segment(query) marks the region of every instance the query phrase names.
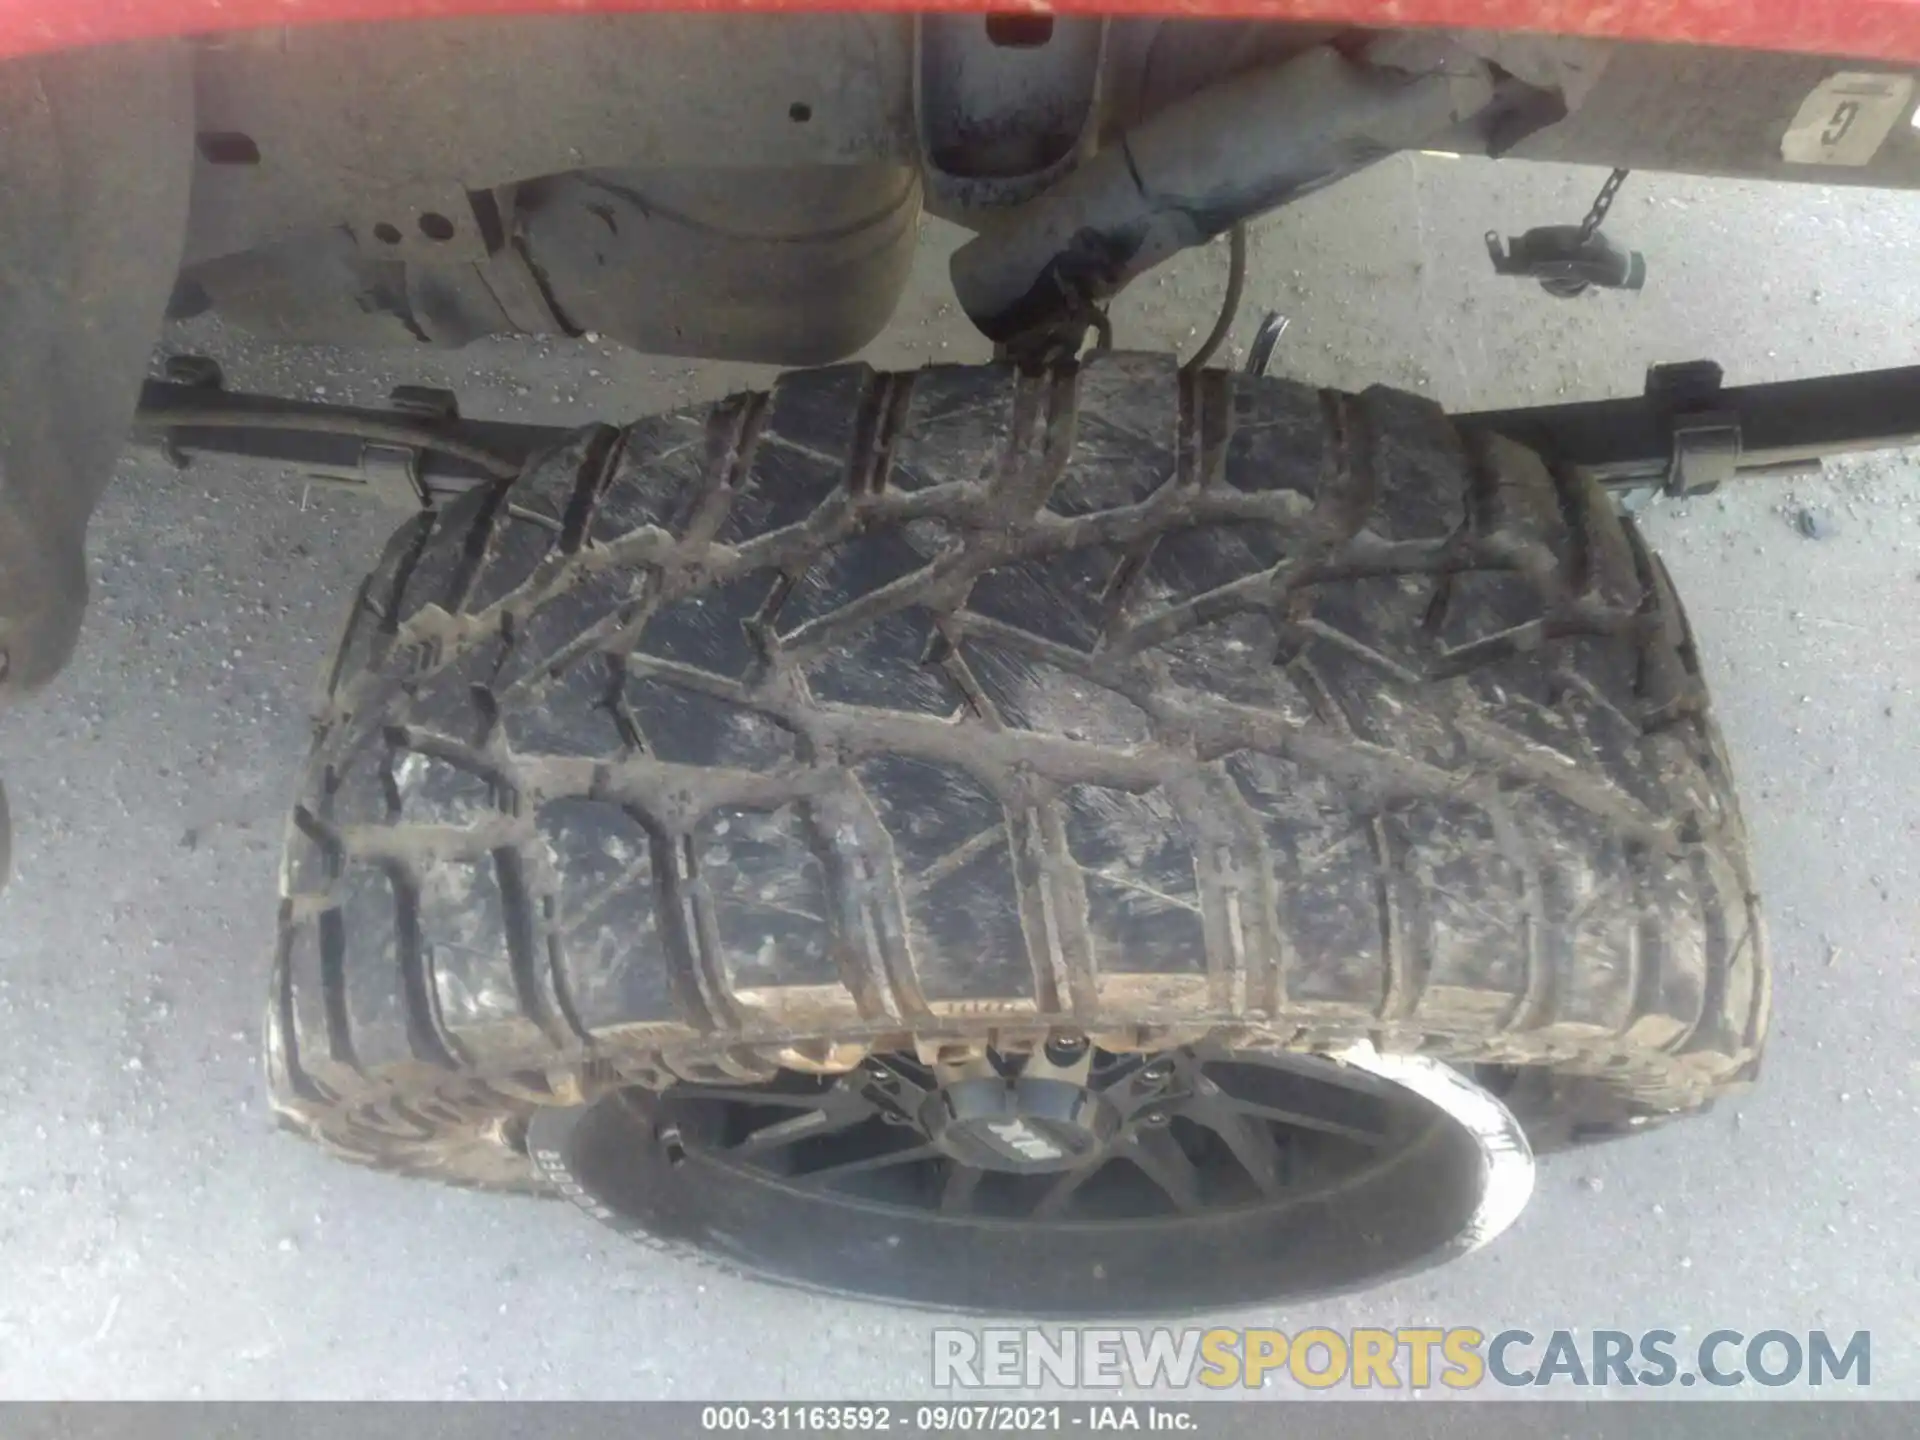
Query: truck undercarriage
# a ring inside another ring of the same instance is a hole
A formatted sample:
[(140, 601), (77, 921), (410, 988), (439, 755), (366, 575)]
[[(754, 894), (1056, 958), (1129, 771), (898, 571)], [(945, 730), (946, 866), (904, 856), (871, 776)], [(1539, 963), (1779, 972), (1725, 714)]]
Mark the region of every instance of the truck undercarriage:
[[(1276, 314), (1245, 371), (1207, 366), (1239, 305), (1246, 222), (1406, 150), (1604, 164), (1615, 173), (1586, 217), (1488, 217), (1489, 271), (1586, 305), (1659, 281), (1662, 262), (1608, 236), (1608, 209), (1632, 169), (1909, 188), (1920, 186), (1915, 78), (1898, 63), (1512, 32), (1030, 15), (590, 16), (244, 32), (13, 60), (5, 66), (0, 389), (0, 687), (44, 685), (72, 653), (85, 600), (84, 530), (126, 429), (179, 464), (224, 453), (351, 484), (405, 517), (354, 603), (289, 831), (267, 1038), (276, 1111), (349, 1159), (468, 1184), (563, 1192), (605, 1221), (786, 1283), (910, 1303), (1055, 1314), (1189, 1310), (1352, 1286), (1462, 1253), (1511, 1223), (1531, 1186), (1530, 1152), (1630, 1133), (1700, 1109), (1753, 1079), (1767, 1023), (1769, 966), (1732, 783), (1679, 599), (1630, 519), (1635, 494), (1691, 495), (1920, 434), (1920, 368), (1741, 387), (1708, 361), (1654, 366), (1640, 397), (1454, 416), (1399, 390), (1345, 394), (1287, 382)], [(410, 351), (506, 335), (601, 336), (646, 353), (797, 366), (767, 392), (631, 422), (565, 430), (463, 415), (456, 393), (407, 385), (376, 409), (230, 390), (209, 360), (147, 357), (162, 320), (206, 314), (269, 339)], [(953, 293), (997, 361), (890, 375), (846, 363), (894, 314), (924, 212), (974, 232), (952, 257)], [(1115, 350), (1106, 305), (1167, 257), (1226, 236), (1223, 323), (1186, 358)]]

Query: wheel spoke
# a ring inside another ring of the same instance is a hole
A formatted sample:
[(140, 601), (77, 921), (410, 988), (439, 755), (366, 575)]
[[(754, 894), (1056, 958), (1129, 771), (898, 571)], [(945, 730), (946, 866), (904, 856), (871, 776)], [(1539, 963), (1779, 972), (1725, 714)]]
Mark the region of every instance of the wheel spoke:
[(791, 1183), (806, 1186), (814, 1186), (852, 1174), (866, 1172), (936, 1157), (945, 1153), (929, 1142), (906, 1146), (902, 1148), (856, 1159), (827, 1164), (790, 1177)]
[(1263, 1196), (1275, 1197), (1285, 1189), (1284, 1154), (1275, 1142), (1270, 1128), (1263, 1120), (1219, 1103), (1217, 1098), (1210, 1097), (1184, 1107), (1181, 1113), (1218, 1136), (1250, 1178)]
[(735, 1158), (763, 1153), (807, 1140), (843, 1131), (866, 1121), (874, 1113), (870, 1108), (849, 1108), (838, 1112), (817, 1108), (758, 1127), (735, 1144), (726, 1147), (724, 1153)]
[(1130, 1158), (1166, 1195), (1178, 1211), (1189, 1213), (1203, 1209), (1198, 1172), (1170, 1131), (1162, 1126), (1138, 1129), (1132, 1136)]
[(1030, 1213), (1030, 1218), (1037, 1219), (1057, 1218), (1065, 1209), (1081, 1186), (1106, 1166), (1109, 1156), (1101, 1155), (1087, 1163), (1061, 1173), (1042, 1196)]
[(1270, 1105), (1223, 1094), (1218, 1102), (1226, 1109), (1250, 1120), (1262, 1120), (1351, 1140), (1373, 1147), (1384, 1145), (1387, 1141), (1387, 1135), (1380, 1129), (1346, 1123), (1328, 1116), (1311, 1113), (1305, 1109)]
[(1345, 1096), (1359, 1096), (1378, 1101), (1391, 1101), (1396, 1087), (1373, 1073), (1328, 1057), (1302, 1053), (1262, 1055), (1258, 1061), (1234, 1061), (1222, 1066), (1213, 1063), (1203, 1068), (1217, 1080), (1223, 1070), (1227, 1075), (1264, 1074), (1285, 1082), (1299, 1082), (1316, 1091), (1335, 1092)]
[(1336, 1063), (1307, 1056), (1275, 1062), (1210, 1064), (1201, 1071), (1196, 1089), (1210, 1104), (1219, 1104), (1246, 1116), (1378, 1146), (1387, 1142), (1394, 1101), (1380, 1091), (1376, 1078)]
[(831, 1091), (818, 1091), (808, 1094), (763, 1090), (750, 1087), (712, 1086), (701, 1084), (685, 1084), (672, 1091), (675, 1100), (719, 1101), (758, 1106), (774, 1106), (801, 1109), (818, 1109), (831, 1098)]
[(965, 1212), (970, 1208), (972, 1197), (985, 1173), (981, 1168), (955, 1164), (948, 1169), (942, 1187), (938, 1206), (942, 1213), (953, 1214)]

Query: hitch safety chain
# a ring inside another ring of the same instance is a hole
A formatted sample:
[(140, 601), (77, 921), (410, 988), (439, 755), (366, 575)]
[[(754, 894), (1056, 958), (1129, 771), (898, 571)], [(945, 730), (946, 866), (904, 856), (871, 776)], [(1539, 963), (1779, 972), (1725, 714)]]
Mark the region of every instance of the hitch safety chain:
[(1590, 241), (1603, 223), (1631, 171), (1625, 168), (1615, 168), (1605, 182), (1580, 227), (1579, 238), (1582, 244)]

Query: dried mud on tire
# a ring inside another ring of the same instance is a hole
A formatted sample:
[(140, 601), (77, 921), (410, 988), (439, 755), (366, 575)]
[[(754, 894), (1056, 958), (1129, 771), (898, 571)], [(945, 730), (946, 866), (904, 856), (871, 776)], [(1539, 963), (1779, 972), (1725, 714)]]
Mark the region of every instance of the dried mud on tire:
[(1214, 1032), (1243, 1045), (1335, 1050), (1360, 1040), (1515, 1071), (1514, 1102), (1543, 1137), (1580, 1138), (1698, 1107), (1750, 1076), (1765, 1028), (1769, 972), (1733, 788), (1681, 610), (1661, 567), (1597, 486), (1501, 439), (1463, 434), (1431, 403), (1386, 389), (1354, 396), (1219, 372), (1183, 379), (1170, 359), (1116, 354), (1045, 376), (962, 366), (885, 376), (857, 366), (790, 375), (765, 394), (581, 433), (513, 481), (406, 524), (355, 601), (290, 834), (269, 1020), (271, 1090), (283, 1117), (351, 1159), (470, 1184), (536, 1188), (521, 1142), (527, 1115), (614, 1084), (767, 1073), (781, 1054), (1057, 1024), (1134, 1044)]

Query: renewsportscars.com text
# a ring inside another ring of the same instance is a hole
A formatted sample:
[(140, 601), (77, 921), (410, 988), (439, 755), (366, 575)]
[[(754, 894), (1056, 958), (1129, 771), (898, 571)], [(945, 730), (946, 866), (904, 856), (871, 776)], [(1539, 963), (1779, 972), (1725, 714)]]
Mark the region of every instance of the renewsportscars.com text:
[(1342, 1387), (1365, 1391), (1496, 1386), (1542, 1388), (1870, 1386), (1870, 1332), (1715, 1329), (1693, 1342), (1662, 1328), (1640, 1332), (1417, 1327), (1296, 1330), (1077, 1327), (1049, 1331), (1023, 1328), (933, 1331), (931, 1381), (937, 1387), (967, 1389), (1066, 1387), (1072, 1389), (1253, 1389), (1289, 1383), (1311, 1389)]

